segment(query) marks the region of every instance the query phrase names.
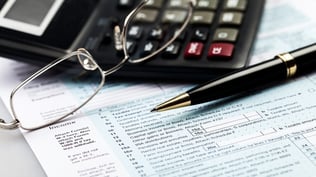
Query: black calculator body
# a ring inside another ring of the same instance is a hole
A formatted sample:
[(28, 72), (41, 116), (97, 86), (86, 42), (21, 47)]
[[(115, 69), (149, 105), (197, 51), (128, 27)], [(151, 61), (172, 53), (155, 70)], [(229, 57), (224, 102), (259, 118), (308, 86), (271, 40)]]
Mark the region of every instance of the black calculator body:
[[(188, 80), (207, 80), (218, 76), (247, 66), (249, 56), (261, 18), (264, 4), (264, 0), (198, 0), (190, 23), (183, 33), (170, 46), (148, 61), (138, 64), (128, 64), (112, 75), (117, 77)], [(5, 15), (1, 18), (5, 20), (21, 21), (34, 25), (37, 32), (33, 33), (31, 28), (15, 28), (9, 25), (0, 25), (0, 55), (37, 64), (45, 64), (78, 48), (84, 47), (91, 53), (104, 70), (113, 66), (119, 62), (123, 56), (121, 52), (115, 50), (114, 46), (113, 27), (117, 24), (121, 25), (126, 15), (140, 2), (136, 0), (43, 0), (47, 4), (40, 4), (43, 10), (36, 8), (43, 17), (34, 16), (29, 18), (17, 18), (25, 16), (18, 7), (31, 10), (35, 5), (27, 5), (27, 1), (20, 1), (21, 4), (13, 4), (8, 8), (8, 0), (0, 0), (1, 11), (5, 10)], [(173, 35), (179, 28), (176, 22), (172, 22), (172, 16), (179, 16), (188, 4), (188, 0), (150, 0), (141, 12), (143, 17), (129, 27), (129, 51), (131, 56), (136, 58), (145, 53), (149, 53), (155, 50), (152, 46), (159, 46), (161, 42)], [(168, 22), (163, 20), (170, 17)], [(47, 17), (48, 11), (51, 17)], [(36, 18), (33, 22), (31, 18)], [(168, 23), (173, 24), (168, 27)], [(158, 30), (160, 35), (156, 35)]]

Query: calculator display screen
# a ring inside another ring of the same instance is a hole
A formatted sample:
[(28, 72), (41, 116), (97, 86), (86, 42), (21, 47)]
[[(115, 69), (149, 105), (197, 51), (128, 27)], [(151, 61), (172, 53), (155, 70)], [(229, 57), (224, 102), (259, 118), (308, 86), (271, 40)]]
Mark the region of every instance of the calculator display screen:
[(64, 50), (68, 50), (84, 27), (100, 0), (0, 0), (0, 41), (3, 39), (7, 41), (33, 46), (33, 45), (50, 47)]
[(6, 0), (2, 5), (0, 12), (0, 26), (3, 27), (22, 32), (38, 36), (42, 35), (50, 23), (54, 16), (61, 6), (64, 0)]

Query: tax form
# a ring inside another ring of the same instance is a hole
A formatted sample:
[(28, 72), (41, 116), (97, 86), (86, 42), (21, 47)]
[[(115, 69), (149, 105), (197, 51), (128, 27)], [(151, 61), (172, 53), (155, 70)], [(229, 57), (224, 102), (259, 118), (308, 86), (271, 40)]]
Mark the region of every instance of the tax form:
[[(310, 177), (315, 176), (316, 160), (316, 74), (311, 74), (270, 88), (249, 93), (240, 97), (231, 98), (161, 113), (151, 113), (150, 110), (156, 105), (192, 87), (192, 85), (159, 83), (115, 82), (107, 83), (103, 90), (82, 110), (84, 114), (36, 131), (22, 132), (46, 172), (47, 176), (75, 176), (82, 177), (127, 176), (204, 176), (212, 177), (249, 176), (270, 176), (287, 177), (291, 176)], [(298, 4), (293, 0), (268, 1), (266, 12), (254, 53), (254, 60), (266, 59), (280, 52), (291, 50), (316, 41), (316, 36), (311, 35), (316, 29), (316, 20), (308, 9), (315, 6), (315, 2), (304, 0)], [(36, 70), (27, 65), (4, 60), (1, 64), (2, 74), (0, 78), (2, 99), (7, 100), (10, 90), (30, 72)], [(291, 19), (281, 27), (271, 24), (271, 18), (278, 17), (285, 12)], [(283, 29), (285, 24), (292, 23), (296, 18), (298, 25), (288, 30)], [(75, 93), (80, 96), (80, 88)]]

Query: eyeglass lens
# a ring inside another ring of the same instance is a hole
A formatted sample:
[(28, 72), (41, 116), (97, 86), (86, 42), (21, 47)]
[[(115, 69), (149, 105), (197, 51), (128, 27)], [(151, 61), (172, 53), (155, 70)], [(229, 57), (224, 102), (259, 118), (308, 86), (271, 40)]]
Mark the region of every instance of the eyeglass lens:
[[(126, 36), (122, 37), (127, 41), (125, 46), (127, 51), (130, 56), (130, 62), (135, 63), (141, 62), (149, 60), (154, 60), (160, 57), (152, 55), (171, 55), (173, 54), (171, 53), (178, 52), (174, 50), (181, 50), (180, 46), (181, 38), (179, 38), (173, 42), (173, 38), (185, 24), (189, 18), (190, 2), (189, 0), (173, 0), (169, 1), (157, 0), (148, 0), (145, 4), (135, 15), (135, 16), (131, 18), (129, 23), (126, 29)], [(163, 11), (160, 9), (165, 9)]]
[[(100, 86), (102, 86), (102, 74), (98, 69), (88, 70), (84, 69), (78, 59), (78, 56), (82, 58), (87, 56), (80, 54), (71, 56), (68, 60), (74, 61), (68, 66), (63, 62), (51, 68), (18, 90), (14, 96), (13, 104), (17, 119), (19, 120), (22, 128), (31, 129), (48, 124), (52, 123), (66, 115), (72, 114), (73, 112), (93, 96)], [(75, 113), (80, 115), (80, 110)], [(78, 94), (75, 93), (81, 93), (79, 98)]]
[[(22, 87), (14, 94), (14, 98), (12, 102), (13, 107), (13, 111), (17, 120), (19, 120), (22, 128), (29, 130), (43, 127), (56, 122), (73, 114), (80, 114), (83, 112), (80, 108), (88, 102), (101, 88), (104, 83), (104, 77), (118, 70), (128, 61), (132, 63), (136, 63), (154, 59), (156, 55), (164, 55), (172, 50), (182, 50), (176, 46), (181, 42), (175, 39), (181, 35), (179, 31), (183, 30), (191, 19), (192, 11), (192, 5), (190, 0), (174, 0), (170, 1), (154, 0), (143, 1), (145, 6), (138, 6), (135, 14), (131, 13), (132, 15), (126, 18), (127, 23), (123, 26), (123, 32), (118, 36), (123, 48), (118, 52), (122, 57), (122, 61), (114, 67), (105, 71), (92, 63), (85, 65), (84, 57), (92, 57), (80, 49), (78, 55), (72, 55), (64, 62), (59, 63), (58, 66), (52, 66), (46, 71), (38, 76)], [(70, 65), (65, 64), (66, 61), (72, 61)], [(124, 56), (124, 50), (129, 54)], [(164, 11), (158, 10), (165, 7)], [(70, 94), (64, 92), (71, 92)]]

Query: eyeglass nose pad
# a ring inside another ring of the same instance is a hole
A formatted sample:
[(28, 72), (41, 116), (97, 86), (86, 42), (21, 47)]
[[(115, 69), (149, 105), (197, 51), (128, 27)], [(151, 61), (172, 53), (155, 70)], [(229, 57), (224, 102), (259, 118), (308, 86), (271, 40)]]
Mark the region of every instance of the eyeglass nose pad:
[(77, 50), (81, 53), (79, 53), (77, 55), (78, 59), (80, 63), (85, 70), (93, 71), (97, 69), (98, 67), (98, 66), (95, 61), (94, 62), (92, 55), (85, 49), (81, 48)]
[(116, 50), (118, 51), (122, 51), (123, 49), (122, 36), (120, 27), (117, 25), (114, 27), (114, 45)]

